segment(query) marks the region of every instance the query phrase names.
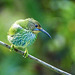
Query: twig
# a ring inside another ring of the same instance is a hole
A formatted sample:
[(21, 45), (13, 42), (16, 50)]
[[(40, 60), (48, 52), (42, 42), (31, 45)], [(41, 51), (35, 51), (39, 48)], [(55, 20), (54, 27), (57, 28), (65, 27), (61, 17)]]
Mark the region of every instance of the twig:
[[(28, 53), (28, 57), (34, 60), (47, 67), (63, 75), (73, 75), (71, 74), (66, 72), (53, 66), (37, 58), (29, 54)], [(8, 45), (1, 41), (0, 40), (0, 45), (2, 45), (10, 49), (12, 47)], [(16, 52), (21, 54), (24, 55), (24, 51), (18, 50), (19, 49), (15, 49)]]

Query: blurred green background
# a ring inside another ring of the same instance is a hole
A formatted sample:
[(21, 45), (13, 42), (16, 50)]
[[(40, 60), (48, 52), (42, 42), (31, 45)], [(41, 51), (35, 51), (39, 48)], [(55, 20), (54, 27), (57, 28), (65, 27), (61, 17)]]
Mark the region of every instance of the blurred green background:
[[(75, 1), (73, 0), (0, 0), (0, 40), (10, 45), (10, 44), (7, 39), (7, 33), (10, 27), (16, 20), (23, 19), (31, 17), (35, 19), (40, 22), (41, 26), (48, 32), (51, 34), (52, 38), (51, 40), (48, 36), (44, 35), (46, 34), (40, 33), (38, 35), (38, 37), (35, 43), (30, 47), (29, 48), (29, 53), (55, 66), (59, 68), (75, 75)], [(14, 52), (11, 52), (6, 48), (2, 46), (0, 46), (0, 75), (61, 75), (39, 64), (33, 60), (28, 58), (24, 59), (23, 56)]]

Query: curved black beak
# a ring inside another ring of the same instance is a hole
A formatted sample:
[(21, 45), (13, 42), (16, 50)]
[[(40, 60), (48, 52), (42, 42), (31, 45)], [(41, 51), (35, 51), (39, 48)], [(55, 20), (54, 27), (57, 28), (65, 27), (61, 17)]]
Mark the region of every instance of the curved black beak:
[(41, 28), (41, 29), (38, 30), (41, 31), (45, 33), (47, 35), (52, 39), (52, 38), (48, 32)]

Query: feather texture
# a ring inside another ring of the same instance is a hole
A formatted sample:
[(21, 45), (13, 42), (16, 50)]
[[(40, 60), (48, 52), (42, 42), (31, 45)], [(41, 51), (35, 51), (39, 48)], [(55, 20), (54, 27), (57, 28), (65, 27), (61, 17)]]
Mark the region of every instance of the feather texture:
[(18, 32), (20, 33), (16, 33), (15, 35), (12, 35), (14, 36), (8, 35), (8, 39), (10, 37), (11, 38), (9, 42), (18, 47), (27, 47), (32, 44), (33, 44), (36, 38), (36, 34), (34, 34), (28, 30), (23, 29)]

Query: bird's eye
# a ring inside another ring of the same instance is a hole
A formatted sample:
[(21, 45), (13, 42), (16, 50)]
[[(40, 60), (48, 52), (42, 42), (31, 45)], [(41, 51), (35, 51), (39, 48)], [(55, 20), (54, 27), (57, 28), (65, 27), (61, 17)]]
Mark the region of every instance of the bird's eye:
[(38, 27), (38, 25), (35, 25), (35, 27)]

